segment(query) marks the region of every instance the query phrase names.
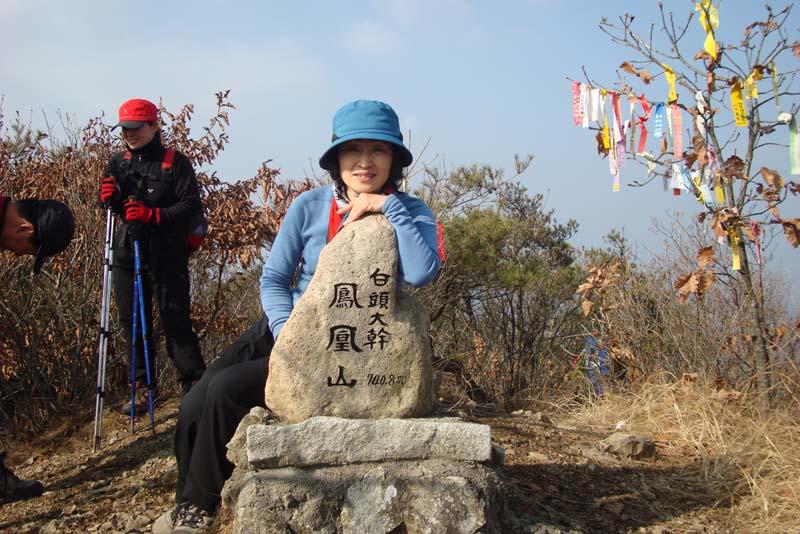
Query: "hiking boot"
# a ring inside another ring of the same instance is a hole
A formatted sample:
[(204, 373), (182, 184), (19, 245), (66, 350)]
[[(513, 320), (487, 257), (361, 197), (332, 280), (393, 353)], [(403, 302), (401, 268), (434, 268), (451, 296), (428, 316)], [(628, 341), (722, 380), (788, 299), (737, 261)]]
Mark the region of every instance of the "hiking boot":
[(165, 512), (160, 516), (157, 519), (154, 523), (151, 530), (152, 534), (172, 534), (178, 514), (178, 511), (184, 501), (181, 503), (177, 504)]
[(2, 452), (0, 455), (0, 504), (40, 496), (44, 490), (42, 484), (37, 481), (20, 479), (11, 471), (4, 464), (6, 453)]
[(176, 506), (175, 517), (172, 534), (200, 534), (206, 532), (210, 527), (214, 520), (214, 515), (202, 509), (195, 506), (187, 500), (181, 503)]
[[(136, 391), (135, 414), (141, 414), (149, 412), (149, 407), (148, 392), (146, 384), (140, 384), (137, 380)], [(153, 404), (154, 409), (163, 403), (157, 388), (152, 390)], [(124, 415), (130, 415), (131, 409), (131, 402), (129, 398), (122, 406), (121, 411)]]

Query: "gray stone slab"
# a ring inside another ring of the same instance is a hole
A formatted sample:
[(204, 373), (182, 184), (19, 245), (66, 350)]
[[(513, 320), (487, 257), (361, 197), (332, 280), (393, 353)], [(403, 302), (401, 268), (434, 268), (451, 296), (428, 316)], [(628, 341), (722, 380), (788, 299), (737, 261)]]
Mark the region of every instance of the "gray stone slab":
[(506, 516), (506, 497), (499, 478), (492, 468), (484, 465), (436, 459), (427, 460), (300, 468), (280, 468), (241, 472), (238, 467), (223, 489), (223, 506), (233, 514), (235, 534), (281, 534), (288, 532), (303, 534), (352, 534), (402, 532), (417, 534), (473, 534), (477, 532), (495, 534), (502, 532), (501, 518)]
[(487, 425), (459, 422), (440, 422), (421, 419), (392, 419), (370, 420), (317, 416), (300, 423), (284, 425), (252, 425), (247, 428), (247, 459), (252, 468), (266, 468), (288, 466), (339, 465), (352, 463), (439, 458), (471, 462), (491, 462), (491, 428)]

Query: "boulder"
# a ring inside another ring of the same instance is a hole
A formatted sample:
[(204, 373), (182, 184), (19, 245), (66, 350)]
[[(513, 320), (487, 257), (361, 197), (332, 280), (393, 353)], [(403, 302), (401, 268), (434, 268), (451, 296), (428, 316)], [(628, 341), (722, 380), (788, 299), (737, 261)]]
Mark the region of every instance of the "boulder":
[(318, 415), (366, 419), (421, 417), (431, 411), (431, 348), (429, 334), (429, 317), (424, 307), (411, 296), (399, 290), (397, 276), (398, 254), (394, 229), (383, 215), (376, 214), (347, 225), (321, 252), (315, 275), (284, 326), (271, 353), (265, 396), (266, 404), (282, 421), (297, 422)]
[(616, 432), (598, 443), (598, 448), (601, 452), (613, 454), (618, 457), (638, 460), (654, 458), (656, 453), (656, 446), (652, 439), (642, 436), (629, 433)]

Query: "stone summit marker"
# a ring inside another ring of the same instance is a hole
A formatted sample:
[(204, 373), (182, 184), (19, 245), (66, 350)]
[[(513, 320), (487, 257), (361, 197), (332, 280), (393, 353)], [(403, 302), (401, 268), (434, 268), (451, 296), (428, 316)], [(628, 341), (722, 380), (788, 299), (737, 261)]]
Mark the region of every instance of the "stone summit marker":
[(383, 215), (372, 215), (343, 229), (321, 252), (315, 275), (281, 331), (271, 354), (265, 394), (267, 406), (284, 422), (297, 422), (320, 415), (368, 419), (421, 417), (431, 410), (431, 354), (428, 312), (414, 298), (398, 289), (397, 271), (398, 255), (394, 230)]
[(428, 314), (420, 304), (397, 288), (398, 255), (394, 230), (383, 215), (371, 215), (344, 228), (321, 253), (315, 276), (284, 326), (272, 351), (265, 395), (270, 411), (257, 407), (244, 417), (228, 446), (228, 457), (235, 467), (222, 492), (223, 506), (232, 512), (235, 534), (269, 534), (291, 532), (299, 534), (382, 534), (404, 532), (411, 534), (500, 534), (505, 507), (503, 484), (491, 464), (497, 460), (488, 426), (464, 422), (456, 418), (424, 418), (432, 409), (431, 353)]

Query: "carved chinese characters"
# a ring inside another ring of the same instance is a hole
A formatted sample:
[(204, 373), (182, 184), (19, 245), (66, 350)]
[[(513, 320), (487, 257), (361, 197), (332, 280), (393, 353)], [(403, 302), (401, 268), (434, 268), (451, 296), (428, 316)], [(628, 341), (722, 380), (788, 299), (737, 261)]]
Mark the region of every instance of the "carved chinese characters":
[(352, 418), (416, 417), (426, 414), (430, 408), (430, 344), (428, 335), (429, 319), (426, 311), (412, 296), (398, 291), (397, 269), (398, 257), (394, 230), (382, 215), (373, 215), (345, 227), (321, 254), (314, 278), (281, 331), (272, 352), (266, 391), (266, 404), (285, 421), (296, 422), (319, 414)]

